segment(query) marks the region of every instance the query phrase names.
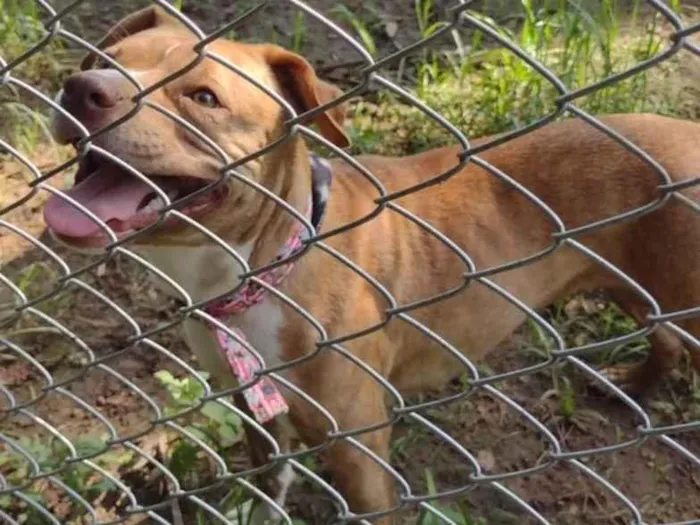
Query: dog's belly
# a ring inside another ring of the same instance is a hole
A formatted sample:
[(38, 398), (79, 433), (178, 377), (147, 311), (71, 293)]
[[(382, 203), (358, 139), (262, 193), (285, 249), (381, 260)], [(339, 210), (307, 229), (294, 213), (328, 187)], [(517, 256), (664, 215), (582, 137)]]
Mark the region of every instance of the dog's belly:
[(448, 382), (461, 376), (473, 377), (470, 364), (476, 366), (482, 358), (511, 335), (526, 318), (524, 313), (515, 309), (505, 311), (498, 319), (479, 315), (462, 306), (462, 315), (446, 315), (438, 320), (427, 321), (425, 325), (439, 335), (448, 345), (440, 344), (426, 335), (420, 336), (414, 332), (413, 337), (406, 338), (396, 352), (399, 357), (398, 362), (390, 376), (390, 381), (403, 394), (410, 395), (432, 390), (442, 390)]
[(593, 289), (606, 284), (606, 272), (591, 273), (589, 261), (570, 250), (562, 249), (559, 253), (534, 263), (530, 266), (492, 277), (493, 287), (475, 283), (455, 296), (415, 311), (411, 315), (444, 341), (445, 346), (416, 328), (406, 329), (402, 326), (388, 327), (388, 338), (394, 346), (397, 358), (390, 379), (401, 392), (412, 393), (443, 388), (447, 382), (464, 374), (473, 376), (469, 363), (476, 366), (486, 355), (513, 334), (528, 318), (527, 309), (537, 310), (574, 291)]

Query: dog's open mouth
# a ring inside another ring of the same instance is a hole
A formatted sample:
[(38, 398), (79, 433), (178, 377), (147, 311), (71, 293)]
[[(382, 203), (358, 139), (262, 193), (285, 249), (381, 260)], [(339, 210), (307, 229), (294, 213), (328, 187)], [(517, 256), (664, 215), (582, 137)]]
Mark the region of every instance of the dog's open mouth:
[[(138, 177), (114, 163), (102, 159), (90, 153), (81, 164), (75, 178), (75, 186), (63, 192), (83, 206), (104, 222), (119, 236), (150, 225), (159, 219), (166, 204), (162, 197), (149, 185)], [(179, 176), (147, 175), (148, 179), (162, 190), (173, 203), (191, 194), (191, 198), (175, 206), (180, 212), (192, 217), (199, 216), (215, 207), (225, 197), (226, 185), (220, 185), (196, 195), (192, 194), (208, 185), (211, 181), (194, 177)], [(44, 207), (44, 219), (50, 229), (61, 236), (84, 240), (108, 240), (107, 235), (101, 226), (71, 203), (53, 194)], [(175, 217), (166, 219), (165, 223), (179, 220)]]

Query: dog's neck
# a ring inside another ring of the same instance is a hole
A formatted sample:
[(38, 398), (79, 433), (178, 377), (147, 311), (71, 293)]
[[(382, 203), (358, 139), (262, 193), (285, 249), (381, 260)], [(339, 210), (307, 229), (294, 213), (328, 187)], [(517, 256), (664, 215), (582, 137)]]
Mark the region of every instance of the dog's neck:
[[(224, 248), (212, 241), (197, 246), (169, 245), (140, 245), (135, 249), (184, 288), (194, 301), (212, 298), (230, 291), (240, 283), (239, 275), (245, 270)], [(235, 225), (227, 231), (221, 231), (218, 235), (253, 268), (266, 264), (272, 261), (289, 238), (298, 222), (287, 210), (258, 190), (251, 188), (243, 193), (231, 213), (236, 218)], [(275, 154), (261, 161), (260, 176), (255, 178), (269, 190), (299, 211), (302, 215), (306, 215), (311, 189), (311, 170), (309, 152), (301, 139), (295, 138), (275, 149)], [(154, 276), (156, 285), (169, 294), (179, 297), (181, 296), (161, 279)]]
[[(308, 150), (302, 139), (293, 138), (273, 156), (264, 161), (262, 184), (302, 214), (306, 215), (311, 191), (311, 162)], [(250, 227), (254, 234), (254, 246), (248, 261), (252, 268), (267, 263), (273, 260), (294, 230), (298, 220), (282, 206), (255, 189), (257, 203)]]

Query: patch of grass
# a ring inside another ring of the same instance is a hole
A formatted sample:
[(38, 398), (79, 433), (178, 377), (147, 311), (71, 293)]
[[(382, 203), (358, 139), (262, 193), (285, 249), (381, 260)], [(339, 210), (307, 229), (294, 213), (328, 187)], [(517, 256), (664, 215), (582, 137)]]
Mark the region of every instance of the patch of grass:
[[(106, 492), (119, 490), (115, 484), (84, 463), (66, 463), (70, 456), (68, 446), (62, 441), (52, 436), (17, 437), (17, 443), (34, 458), (42, 472), (49, 472), (61, 468), (54, 476), (88, 501), (92, 501)], [(45, 480), (35, 482), (23, 491), (27, 497), (51, 511), (65, 523), (78, 523), (85, 512), (84, 507), (70, 497), (58, 486)], [(106, 449), (107, 440), (106, 436), (86, 436), (75, 440), (71, 443), (79, 456), (95, 456), (93, 462), (109, 471), (133, 459), (134, 453), (128, 450)], [(0, 452), (0, 472), (9, 484), (15, 486), (23, 485), (33, 470), (24, 457), (9, 447)], [(40, 513), (28, 503), (10, 494), (0, 495), (0, 508), (12, 515), (25, 518), (21, 523), (36, 524), (50, 523)]]
[[(195, 412), (186, 416), (185, 428), (210, 446), (223, 458), (242, 453), (236, 446), (241, 444), (244, 436), (241, 420), (237, 415), (224, 406), (214, 401), (207, 401)], [(200, 447), (193, 442), (178, 434), (168, 444), (169, 451), (166, 466), (180, 481), (184, 488), (195, 489), (211, 482), (204, 456)], [(167, 371), (162, 370), (156, 373), (157, 378), (170, 394), (171, 402), (165, 409), (166, 415), (173, 415), (200, 404), (204, 390), (201, 383), (193, 377), (177, 378)], [(217, 508), (236, 525), (248, 525), (257, 506), (261, 504), (261, 500), (253, 497), (239, 485), (235, 485), (218, 500)], [(183, 511), (198, 525), (212, 525), (219, 521), (213, 520), (202, 508), (189, 508)], [(311, 455), (302, 457), (301, 462), (308, 468), (315, 471), (317, 467), (315, 458)], [(307, 525), (303, 519), (292, 519), (294, 525)], [(208, 379), (207, 372), (198, 372), (204, 379)]]
[[(242, 438), (242, 422), (236, 414), (223, 405), (215, 401), (205, 401), (198, 411), (204, 418), (203, 422), (193, 422), (190, 429), (202, 439), (209, 442), (218, 449), (224, 450), (239, 442)], [(165, 407), (165, 414), (172, 415), (199, 404), (204, 391), (202, 384), (194, 378), (189, 377), (182, 379), (175, 378), (169, 371), (161, 370), (155, 376), (168, 391), (172, 400), (172, 405)], [(208, 378), (208, 373), (200, 372), (203, 378)]]
[(306, 42), (306, 30), (304, 13), (299, 11), (295, 13), (291, 49), (296, 53), (301, 53)]
[[(10, 84), (0, 87), (0, 136), (9, 137), (12, 145), (26, 151), (31, 151), (38, 142), (51, 141), (44, 104), (37, 104), (37, 100), (22, 90)], [(41, 20), (46, 16), (37, 3), (20, 0), (0, 0), (0, 55), (5, 61), (10, 62), (41, 42), (47, 33)], [(48, 94), (52, 93), (66, 72), (66, 51), (61, 40), (55, 37), (39, 52), (18, 64), (12, 69), (11, 74)]]
[[(506, 48), (493, 45), (482, 32), (476, 30), (467, 48), (454, 51), (423, 50), (416, 71), (414, 94), (471, 137), (479, 137), (525, 126), (555, 111), (558, 92), (548, 79)], [(523, 22), (514, 30), (478, 13), (469, 14), (495, 29), (498, 34), (517, 45), (559, 77), (571, 89), (581, 88), (625, 70), (659, 53), (663, 43), (654, 19), (645, 23), (641, 31), (637, 8), (632, 11), (629, 30), (622, 32), (621, 17), (616, 0), (603, 0), (599, 12), (592, 13), (563, 0), (549, 0), (536, 9), (531, 0), (521, 0)], [(354, 106), (353, 131), (357, 151), (391, 154), (403, 154), (454, 142), (449, 132), (418, 109), (388, 93), (381, 93), (377, 102), (360, 101)], [(673, 114), (673, 102), (665, 98), (663, 89), (652, 89), (651, 82), (662, 82), (661, 74), (670, 64), (656, 67), (656, 74), (643, 72), (594, 92), (576, 101), (577, 105), (593, 113), (654, 111)], [(416, 12), (423, 36), (428, 36), (441, 27), (431, 14), (432, 5), (429, 0), (416, 0)]]
[[(60, 277), (55, 268), (43, 261), (38, 261), (27, 265), (17, 273), (15, 284), (30, 299), (40, 296), (50, 291)], [(55, 295), (46, 300), (40, 302), (36, 307), (49, 314), (54, 315), (58, 312), (65, 310), (74, 300), (70, 293), (64, 292)]]
[[(216, 451), (224, 454), (243, 439), (242, 422), (236, 414), (223, 405), (215, 401), (205, 401), (197, 411), (187, 415), (185, 428)], [(162, 370), (156, 373), (156, 377), (170, 394), (171, 404), (165, 407), (165, 414), (171, 416), (201, 404), (200, 398), (204, 395), (204, 386), (193, 377), (177, 378), (167, 371)], [(189, 486), (197, 486), (199, 481), (197, 465), (200, 459), (200, 446), (179, 435), (171, 444), (171, 453), (168, 466), (175, 475)], [(199, 373), (206, 379), (209, 375), (204, 372)]]
[[(304, 54), (305, 47), (308, 39), (308, 33), (305, 14), (301, 11), (296, 11), (293, 16), (293, 20), (291, 25), (289, 34), (279, 32), (276, 28), (271, 31), (267, 39), (268, 42), (288, 48), (295, 53)], [(224, 37), (235, 40), (235, 33), (233, 30)]]
[[(156, 373), (156, 377), (167, 390), (172, 401), (165, 408), (166, 415), (174, 415), (201, 404), (200, 408), (193, 413), (184, 416), (186, 429), (208, 445), (223, 458), (242, 452), (236, 446), (242, 443), (244, 434), (240, 418), (225, 406), (215, 401), (200, 402), (204, 392), (202, 384), (193, 377), (177, 378), (167, 371), (163, 370)], [(168, 444), (169, 451), (166, 466), (180, 481), (185, 488), (196, 489), (211, 482), (208, 461), (200, 446), (178, 433)], [(237, 485), (233, 486), (221, 499), (217, 506), (222, 513), (239, 525), (247, 525), (251, 518), (253, 510), (260, 502)], [(202, 508), (185, 510), (186, 515), (191, 515), (197, 525), (206, 525), (215, 523)], [(207, 372), (198, 372), (204, 379), (208, 379)]]
[[(557, 301), (544, 312), (544, 316), (562, 337), (569, 348), (605, 341), (626, 335), (638, 329), (636, 322), (617, 305), (601, 295), (589, 294), (579, 294)], [(638, 361), (644, 357), (649, 348), (649, 342), (645, 337), (590, 354), (587, 358), (594, 363), (602, 366), (621, 361)], [(527, 330), (530, 343), (528, 350), (543, 358), (549, 357), (554, 347), (550, 337), (538, 324), (528, 319)]]
[[(450, 504), (442, 502), (430, 501), (430, 506), (444, 515), (458, 525), (487, 525), (487, 522), (481, 518), (474, 518), (471, 511), (465, 502), (455, 502)], [(423, 508), (421, 508), (416, 525), (441, 525), (446, 522), (435, 514)], [(429, 468), (425, 470), (426, 487), (429, 495), (435, 495), (438, 493), (433, 473)]]
[(382, 24), (375, 13), (371, 11), (365, 14), (356, 12), (352, 10), (342, 3), (338, 3), (331, 12), (339, 17), (351, 26), (365, 49), (370, 53), (373, 57), (377, 55), (377, 47), (374, 35)]
[[(28, 2), (21, 0), (0, 0), (0, 57), (9, 62), (32, 48), (43, 40), (47, 33), (41, 20), (46, 16), (37, 2)], [(60, 39), (53, 39), (42, 50), (13, 68), (13, 73), (38, 86), (44, 86), (59, 74), (62, 67), (59, 59), (63, 45)]]
[[(544, 317), (563, 339), (567, 348), (571, 348), (609, 340), (629, 334), (637, 330), (637, 323), (615, 304), (601, 295), (589, 294), (579, 294), (566, 298), (560, 299), (542, 313)], [(577, 400), (578, 389), (575, 384), (571, 366), (563, 362), (549, 368), (546, 373), (551, 374), (552, 388), (543, 394), (541, 401), (550, 398), (556, 398), (556, 411), (553, 415), (552, 424), (561, 420), (584, 429), (592, 422), (609, 423), (600, 413), (583, 407)], [(644, 359), (649, 349), (649, 342), (645, 337), (588, 354), (584, 358), (597, 367), (603, 367), (623, 361), (636, 362)], [(550, 335), (538, 324), (528, 318), (524, 331), (527, 342), (523, 350), (536, 356), (538, 360), (544, 360), (550, 357), (555, 347)]]
[[(419, 95), (435, 82), (442, 82), (456, 64), (444, 61), (450, 58), (451, 54), (430, 46), (421, 48), (417, 70), (417, 91)], [(420, 37), (424, 39), (430, 38), (433, 34), (445, 26), (445, 21), (436, 19), (433, 0), (415, 0), (414, 11)], [(460, 45), (457, 49), (459, 56), (463, 59), (462, 49)]]

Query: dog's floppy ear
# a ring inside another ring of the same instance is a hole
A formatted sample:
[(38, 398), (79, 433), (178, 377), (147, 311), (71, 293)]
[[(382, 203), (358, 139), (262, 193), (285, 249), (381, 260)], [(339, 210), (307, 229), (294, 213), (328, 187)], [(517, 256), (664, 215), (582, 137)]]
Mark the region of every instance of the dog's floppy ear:
[[(168, 13), (161, 7), (156, 5), (145, 8), (128, 15), (111, 28), (103, 38), (96, 46), (99, 49), (103, 49), (114, 44), (130, 35), (152, 28), (168, 24), (172, 25), (176, 24), (183, 25), (180, 21)], [(91, 69), (97, 60), (98, 55), (91, 52), (85, 57), (81, 63), (81, 70)]]
[[(265, 58), (276, 76), (286, 99), (290, 101), (297, 111), (301, 113), (330, 102), (342, 94), (342, 90), (335, 86), (323, 81), (317, 77), (314, 69), (304, 58), (281, 47), (273, 45), (266, 45), (264, 49)], [(340, 148), (346, 148), (351, 142), (343, 129), (343, 124), (346, 114), (346, 105), (342, 103), (331, 107), (324, 112), (318, 113), (314, 118), (323, 136)]]

